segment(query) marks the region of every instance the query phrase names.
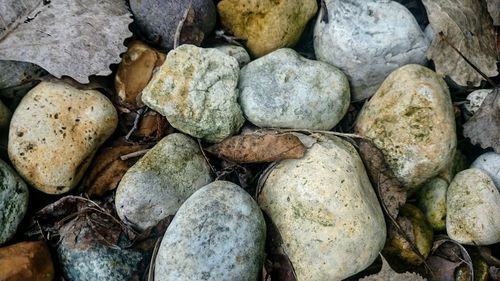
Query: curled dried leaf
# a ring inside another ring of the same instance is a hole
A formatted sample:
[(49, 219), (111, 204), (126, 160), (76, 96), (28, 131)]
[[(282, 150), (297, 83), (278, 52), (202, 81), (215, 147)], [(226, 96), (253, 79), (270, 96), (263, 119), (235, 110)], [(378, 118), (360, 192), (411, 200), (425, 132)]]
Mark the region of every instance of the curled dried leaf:
[(130, 158), (126, 160), (122, 160), (121, 157), (128, 154), (146, 149), (149, 146), (136, 144), (134, 145), (124, 145), (109, 147), (102, 149), (98, 152), (84, 181), (85, 193), (91, 197), (98, 197), (102, 196), (107, 192), (115, 189), (125, 173), (139, 158), (139, 157)]
[(284, 159), (297, 159), (303, 157), (306, 150), (304, 145), (297, 136), (288, 133), (286, 134), (250, 134), (235, 136), (227, 139), (217, 144), (211, 146), (206, 149), (209, 153), (213, 154), (220, 158), (239, 163), (254, 163), (271, 162)]

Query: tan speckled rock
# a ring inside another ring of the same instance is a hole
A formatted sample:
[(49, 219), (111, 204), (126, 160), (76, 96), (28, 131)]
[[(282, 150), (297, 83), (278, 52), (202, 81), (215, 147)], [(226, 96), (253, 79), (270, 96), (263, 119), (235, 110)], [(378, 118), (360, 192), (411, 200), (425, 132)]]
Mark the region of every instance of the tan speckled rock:
[(282, 237), (284, 250), (290, 258), (299, 281), (328, 280), (341, 280), (365, 269), (376, 259), (386, 240), (386, 227), (382, 211), (361, 159), (352, 145), (336, 137), (329, 138), (325, 137), (309, 149), (303, 158), (281, 161), (270, 173), (258, 198), (259, 204), (276, 225)]
[(389, 165), (399, 180), (409, 189), (410, 193), (415, 191), (422, 184), (439, 173), (453, 158), (457, 142), (453, 107), (448, 89), (443, 79), (431, 70), (419, 65), (406, 65), (390, 74), (369, 102), (363, 108), (356, 123), (356, 131), (361, 135), (371, 138), (377, 147), (382, 150)]
[(222, 0), (217, 4), (217, 9), (224, 27), (235, 36), (247, 39), (247, 47), (254, 56), (259, 57), (280, 48), (293, 46), (299, 39), (307, 23), (315, 14), (317, 10), (317, 4), (315, 0), (288, 0), (284, 1), (266, 0)]
[(472, 168), (463, 171), (457, 174), (448, 188), (447, 197), (447, 206), (446, 229), (450, 238), (462, 244), (475, 245), (488, 245), (500, 242), (500, 194), (493, 181), (483, 170)]
[(82, 91), (62, 83), (42, 82), (28, 93), (23, 99), (15, 111), (10, 125), (8, 151), (9, 157), (17, 171), (27, 182), (43, 192), (51, 194), (58, 194), (66, 192), (73, 188), (80, 180), (99, 146), (112, 134), (117, 125), (118, 119), (116, 111), (111, 102), (102, 94), (93, 90)]

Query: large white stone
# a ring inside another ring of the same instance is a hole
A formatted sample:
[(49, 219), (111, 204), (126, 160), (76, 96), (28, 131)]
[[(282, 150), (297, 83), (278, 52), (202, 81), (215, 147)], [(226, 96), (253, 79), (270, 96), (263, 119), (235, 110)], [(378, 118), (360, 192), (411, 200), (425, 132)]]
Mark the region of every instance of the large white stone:
[(491, 177), (497, 188), (500, 190), (500, 154), (493, 152), (488, 152), (481, 155), (471, 164), (471, 168), (477, 168), (482, 170)]
[(328, 16), (325, 22), (325, 9), (321, 10), (316, 23), (314, 33), (314, 45), (316, 56), (319, 60), (327, 62), (341, 69), (348, 77), (351, 83), (352, 95), (352, 100), (360, 100), (372, 96), (383, 81), (392, 71), (406, 64), (426, 64), (426, 51), (430, 43), (422, 31), (413, 15), (402, 5), (394, 1), (366, 0), (325, 0)]
[(369, 266), (378, 256), (384, 245), (386, 238), (386, 227), (382, 211), (361, 159), (352, 145), (336, 137), (329, 138), (325, 137), (309, 149), (303, 158), (299, 159), (281, 161), (270, 173), (258, 198), (259, 204), (276, 225), (283, 240), (283, 247), (291, 262), (300, 281), (325, 280), (341, 280), (357, 273)]
[(240, 93), (240, 104), (247, 119), (254, 124), (261, 127), (275, 127), (320, 130), (330, 130), (340, 121), (347, 111), (350, 103), (350, 97), (349, 84), (346, 76), (338, 69), (326, 63), (303, 58), (293, 50), (285, 48), (277, 50), (250, 63), (241, 70), (239, 83)]
[(488, 245), (500, 242), (500, 193), (489, 176), (480, 169), (472, 168), (458, 173), (453, 180), (448, 188), (447, 197), (447, 206), (446, 229), (450, 238), (462, 244), (475, 245)]

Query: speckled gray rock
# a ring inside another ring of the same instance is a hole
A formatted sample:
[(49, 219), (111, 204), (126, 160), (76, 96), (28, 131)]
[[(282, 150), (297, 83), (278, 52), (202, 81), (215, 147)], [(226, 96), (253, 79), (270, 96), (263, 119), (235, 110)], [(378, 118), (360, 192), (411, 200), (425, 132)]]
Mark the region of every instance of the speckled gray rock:
[(33, 79), (36, 79), (47, 74), (45, 70), (38, 66), (34, 64), (26, 62), (16, 61), (10, 61), (0, 60), (0, 89), (9, 88), (19, 86), (28, 82)]
[(10, 239), (16, 232), (18, 225), (20, 224), (26, 213), (28, 205), (28, 188), (24, 182), (10, 166), (0, 159), (0, 245)]
[(365, 269), (377, 258), (384, 245), (386, 238), (386, 227), (383, 214), (362, 162), (354, 147), (347, 142), (335, 137), (329, 138), (325, 137), (309, 149), (303, 158), (281, 161), (270, 173), (258, 198), (259, 204), (276, 225), (282, 237), (284, 250), (290, 258), (299, 281), (328, 280), (341, 280)]
[(418, 200), (417, 202), (418, 206), (425, 216), (427, 220), (433, 228), (435, 230), (445, 230), (446, 226), (446, 194), (448, 187), (448, 182), (441, 178), (437, 177), (432, 179), (423, 186), (418, 192)]
[(450, 238), (462, 244), (475, 245), (488, 245), (500, 242), (500, 193), (489, 176), (480, 169), (472, 168), (463, 171), (457, 174), (449, 186), (447, 194), (447, 206), (446, 229)]
[(202, 154), (197, 143), (189, 137), (178, 132), (167, 136), (159, 142), (125, 173), (117, 189), (115, 200), (115, 204), (118, 215), (124, 221), (141, 230), (155, 225), (160, 221), (170, 215), (174, 215), (183, 202), (197, 190), (212, 181), (210, 168)]
[(322, 9), (316, 23), (314, 33), (314, 47), (317, 59), (327, 62), (341, 69), (348, 76), (351, 86), (353, 100), (360, 100), (372, 96), (383, 81), (391, 72), (401, 66), (413, 63), (423, 65), (426, 61), (426, 53), (429, 43), (413, 15), (402, 5), (394, 1), (364, 0), (325, 0), (328, 13), (328, 22), (323, 20), (324, 9)]
[(0, 129), (2, 129), (2, 130), (9, 127), (10, 122), (12, 115), (12, 113), (9, 108), (7, 108), (0, 100)]
[(113, 248), (105, 246), (94, 240), (89, 241), (89, 237), (98, 237), (89, 227), (82, 227), (75, 231), (75, 227), (79, 227), (78, 223), (74, 221), (65, 225), (60, 231), (72, 234), (62, 236), (57, 248), (57, 254), (62, 272), (66, 280), (71, 281), (118, 281), (141, 280), (141, 261), (149, 254), (133, 249), (125, 249), (126, 246), (131, 244), (131, 242), (122, 237), (118, 245), (124, 249)]
[(302, 57), (292, 49), (284, 48), (275, 51), (250, 63), (241, 70), (239, 83), (240, 93), (239, 101), (246, 118), (255, 125), (262, 127), (277, 127), (320, 130), (330, 130), (337, 124), (346, 113), (350, 103), (350, 97), (349, 84), (346, 76), (338, 69), (324, 62), (309, 60)]
[(406, 65), (391, 73), (383, 83), (376, 93), (365, 105), (361, 111), (356, 122), (355, 130), (361, 135), (372, 139), (377, 147), (381, 149), (389, 166), (394, 171), (395, 175), (408, 189), (410, 193), (416, 191), (419, 186), (435, 176), (451, 162), (455, 154), (457, 140), (456, 135), (454, 111), (447, 85), (441, 77), (431, 70), (419, 65)]
[(103, 142), (113, 134), (118, 122), (118, 116), (115, 108), (108, 98), (96, 90), (79, 90), (67, 84), (62, 83), (42, 82), (30, 91), (23, 99), (15, 111), (10, 124), (8, 149), (9, 157), (13, 165), (19, 173), (29, 184), (46, 193), (57, 194), (67, 192), (77, 185), (88, 167), (96, 151)]
[(173, 127), (196, 138), (202, 138), (209, 142), (218, 142), (238, 131), (244, 122), (243, 114), (237, 102), (238, 96), (237, 84), (239, 73), (239, 67), (236, 59), (215, 49), (205, 49), (190, 45), (183, 45), (168, 53), (165, 62), (155, 74), (142, 93), (142, 100), (146, 105), (164, 115)]
[(222, 44), (224, 45), (220, 45), (213, 47), (216, 49), (230, 56), (235, 58), (238, 61), (240, 68), (244, 66), (249, 63), (251, 59), (248, 53), (243, 47), (234, 45), (226, 44)]
[(190, 27), (192, 32), (202, 31), (205, 35), (202, 37), (207, 37), (214, 28), (216, 20), (216, 11), (215, 6), (212, 0), (130, 0), (130, 6), (137, 24), (141, 29), (143, 33), (149, 40), (154, 42), (158, 41), (163, 49), (173, 49), (177, 29), (179, 24), (186, 15), (187, 9), (192, 8), (194, 12), (194, 20)]
[(468, 113), (473, 114), (480, 108), (483, 102), (487, 95), (493, 91), (492, 89), (482, 89), (474, 91), (467, 96), (466, 103), (464, 104), (464, 108), (466, 109)]
[(491, 177), (497, 188), (500, 190), (500, 154), (493, 152), (488, 152), (481, 155), (471, 164), (471, 168), (477, 168), (482, 170)]
[(258, 206), (251, 196), (238, 186), (232, 183), (223, 181), (216, 181), (195, 192), (180, 208), (166, 232), (161, 243), (156, 260), (155, 275), (155, 280), (168, 281), (184, 281), (199, 280), (230, 281), (234, 280), (249, 281), (257, 281), (264, 258), (264, 245), (266, 234), (265, 222)]

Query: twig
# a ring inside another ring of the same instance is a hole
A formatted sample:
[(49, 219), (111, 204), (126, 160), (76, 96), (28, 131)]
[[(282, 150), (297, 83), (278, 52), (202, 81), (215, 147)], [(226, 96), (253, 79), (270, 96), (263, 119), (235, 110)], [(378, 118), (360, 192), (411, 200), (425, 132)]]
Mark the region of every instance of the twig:
[(369, 139), (369, 138), (362, 136), (356, 134), (344, 133), (329, 131), (314, 130), (300, 129), (287, 129), (273, 128), (269, 128), (269, 130), (274, 130), (280, 133), (292, 132), (312, 134), (321, 134), (332, 135), (342, 137), (354, 138), (365, 139)]
[(217, 175), (217, 171), (215, 169), (211, 164), (207, 156), (206, 155), (204, 150), (201, 144), (201, 140), (199, 138), (197, 139), (199, 147), (205, 160), (209, 166), (211, 170), (214, 174), (215, 175)]
[(124, 161), (129, 159), (145, 155), (150, 149), (144, 149), (142, 150), (136, 151), (131, 153), (120, 156), (120, 159)]
[(134, 120), (133, 126), (130, 131), (129, 131), (125, 137), (126, 141), (128, 141), (133, 133), (138, 129), (138, 127), (139, 123), (143, 116), (147, 111), (149, 109), (146, 107), (142, 107), (144, 108), (140, 108), (137, 112), (137, 114)]

